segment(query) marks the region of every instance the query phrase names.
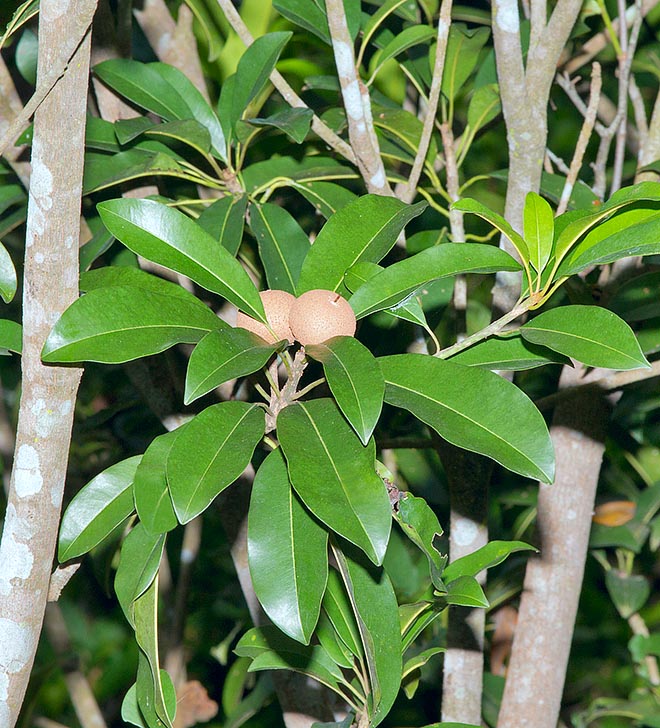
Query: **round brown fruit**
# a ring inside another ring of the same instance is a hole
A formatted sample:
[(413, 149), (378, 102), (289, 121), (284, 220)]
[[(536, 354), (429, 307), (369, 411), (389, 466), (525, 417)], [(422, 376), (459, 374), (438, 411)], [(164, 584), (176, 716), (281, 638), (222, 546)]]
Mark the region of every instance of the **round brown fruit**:
[(322, 289), (316, 289), (304, 293), (293, 302), (289, 315), (289, 322), (294, 338), (303, 345), (308, 345), (321, 343), (334, 336), (353, 336), (356, 329), (356, 317), (348, 301), (335, 292)]
[(275, 335), (262, 323), (239, 311), (237, 317), (236, 326), (246, 329), (256, 334), (270, 344), (285, 339), (292, 343), (294, 338), (289, 325), (289, 313), (292, 305), (296, 299), (292, 294), (281, 290), (266, 290), (259, 293), (263, 304), (267, 320)]

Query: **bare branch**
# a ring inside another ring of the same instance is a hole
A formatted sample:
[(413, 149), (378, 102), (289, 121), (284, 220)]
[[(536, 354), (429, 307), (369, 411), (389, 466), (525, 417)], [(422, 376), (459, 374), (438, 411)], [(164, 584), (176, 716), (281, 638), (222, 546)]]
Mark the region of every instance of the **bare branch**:
[(436, 54), (428, 103), (426, 109), (420, 141), (406, 187), (401, 192), (399, 196), (404, 202), (411, 203), (414, 198), (429, 147), (434, 126), (440, 96), (449, 31), (451, 20), (452, 0), (443, 0), (438, 21)]
[[(312, 119), (312, 130), (333, 149), (355, 165), (357, 160), (351, 146), (335, 134), (315, 113)], [(248, 46), (254, 41), (253, 37), (234, 6), (230, 0), (217, 0), (228, 21), (241, 40)], [(288, 104), (294, 108), (309, 108), (282, 76), (278, 71), (272, 71), (270, 80)]]

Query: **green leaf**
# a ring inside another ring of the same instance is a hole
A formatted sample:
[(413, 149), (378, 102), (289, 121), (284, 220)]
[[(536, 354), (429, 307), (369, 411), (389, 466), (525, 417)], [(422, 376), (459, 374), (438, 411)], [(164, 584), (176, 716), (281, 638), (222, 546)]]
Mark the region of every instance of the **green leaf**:
[(180, 523), (187, 523), (206, 509), (215, 497), (238, 478), (250, 461), (255, 448), (264, 433), (265, 424), (264, 413), (261, 407), (240, 401), (230, 401), (211, 406), (189, 421), (174, 442), (167, 461), (166, 472), (174, 508)]
[(250, 205), (250, 226), (258, 244), (260, 257), (264, 267), (269, 288), (286, 291), (296, 296), (296, 285), (306, 256), (310, 249), (310, 243), (306, 234), (290, 213), (278, 205), (267, 203), (262, 205), (254, 204)]
[[(423, 601), (410, 604), (405, 604), (400, 606), (399, 610), (402, 638), (402, 651), (404, 655), (419, 635), (434, 621), (438, 618), (446, 608), (446, 602), (441, 599), (436, 599), (433, 601)], [(447, 590), (443, 589), (443, 595)]]
[(283, 16), (296, 24), (312, 33), (329, 45), (331, 44), (324, 4), (315, 0), (273, 0), (273, 7)]
[(473, 552), (454, 561), (447, 566), (443, 575), (446, 580), (453, 580), (465, 575), (475, 577), (483, 570), (499, 565), (512, 553), (520, 551), (538, 551), (535, 547), (520, 541), (492, 541)]
[(307, 402), (295, 402), (279, 412), (277, 423), (277, 433), (285, 455), (292, 484), (307, 507), (326, 525), (362, 549), (374, 563), (381, 564), (384, 557), (391, 526), (391, 510), (388, 496), (383, 483), (374, 470), (374, 450), (372, 445), (364, 448), (331, 399), (317, 399)]
[(226, 330), (209, 332), (197, 345), (190, 356), (186, 377), (184, 403), (189, 404), (226, 381), (250, 374), (262, 368), (278, 348), (278, 344), (267, 344), (258, 336), (244, 329), (238, 328), (230, 328)]
[(501, 104), (498, 84), (488, 84), (475, 89), (470, 100), (467, 113), (467, 121), (470, 133), (473, 136), (483, 127), (497, 117), (501, 110)]
[(144, 64), (128, 59), (112, 59), (96, 65), (93, 72), (107, 85), (141, 107), (155, 113), (166, 121), (194, 119), (207, 129), (210, 135), (214, 151), (221, 160), (226, 161), (227, 157), (226, 143), (220, 122), (212, 109), (202, 95), (184, 74), (172, 66), (161, 63)]
[[(137, 684), (133, 684), (126, 694), (122, 702), (121, 711), (121, 716), (122, 720), (140, 728), (150, 728), (150, 724), (146, 722), (139, 706), (137, 694)], [(169, 674), (165, 670), (161, 670), (160, 674), (166, 708), (171, 720), (173, 720), (176, 710), (176, 693)], [(146, 660), (146, 657), (140, 654), (139, 660)], [(164, 725), (161, 721), (159, 728)]]
[(299, 294), (318, 288), (342, 292), (344, 274), (353, 265), (362, 260), (377, 262), (388, 253), (406, 224), (425, 209), (426, 203), (407, 205), (393, 197), (383, 197), (375, 195), (366, 195), (344, 206), (327, 221), (309, 251), (303, 265), (297, 288)]
[(366, 447), (379, 418), (382, 407), (384, 390), (384, 382), (377, 362), (369, 350), (353, 337), (334, 337), (320, 344), (307, 346), (305, 350), (308, 355), (322, 363), (327, 381), (339, 407)]
[(4, 350), (2, 353), (14, 352), (20, 354), (22, 353), (22, 326), (14, 321), (4, 319), (0, 319), (0, 350)]
[(325, 611), (321, 611), (314, 633), (319, 642), (324, 648), (335, 663), (344, 668), (349, 669), (355, 669), (355, 658), (343, 642), (336, 631), (330, 619)]
[(266, 324), (266, 319), (258, 292), (245, 270), (225, 248), (220, 245), (194, 221), (181, 212), (153, 200), (121, 198), (100, 203), (97, 208), (105, 225), (126, 247), (150, 260), (187, 276), (203, 287), (224, 297), (249, 315)]
[(263, 88), (275, 66), (284, 47), (293, 34), (289, 31), (268, 33), (256, 39), (243, 53), (237, 67), (234, 85), (231, 109), (231, 122), (232, 126), (242, 117), (249, 104)]
[(203, 156), (207, 155), (211, 148), (211, 137), (207, 128), (197, 121), (193, 119), (184, 119), (153, 125), (149, 129), (145, 131), (146, 135), (150, 136), (170, 138), (189, 146)]
[(584, 363), (589, 366), (608, 368), (618, 370), (627, 370), (650, 366), (643, 354), (633, 332), (627, 324), (615, 314), (605, 309), (595, 306), (568, 305), (553, 309), (538, 315), (519, 329), (521, 335), (527, 340), (550, 348)]
[(442, 580), (442, 576), (447, 560), (447, 556), (440, 553), (438, 546), (438, 541), (443, 532), (436, 515), (423, 498), (416, 497), (410, 493), (406, 493), (398, 502), (398, 509), (394, 511), (394, 515), (402, 530), (406, 535), (422, 552), (428, 559), (432, 583), (438, 591), (445, 592), (445, 586)]
[(190, 179), (189, 175), (174, 157), (169, 154), (148, 149), (134, 148), (112, 155), (89, 152), (85, 155), (85, 161), (83, 183), (83, 194), (89, 194), (125, 182), (147, 177), (162, 175), (185, 179)]
[(517, 251), (523, 261), (530, 262), (530, 254), (527, 245), (521, 235), (517, 233), (507, 221), (502, 217), (474, 199), (468, 198), (464, 198), (452, 204), (452, 209), (458, 210), (464, 212), (475, 214), (485, 220), (507, 237)]
[(646, 603), (651, 593), (651, 589), (647, 578), (643, 575), (627, 574), (614, 569), (609, 569), (605, 574), (606, 587), (614, 605), (622, 618), (627, 619), (640, 610)]
[(222, 326), (215, 314), (191, 296), (191, 302), (184, 301), (178, 296), (171, 296), (126, 286), (116, 286), (91, 291), (75, 301), (62, 315), (47, 338), (42, 351), (42, 359), (46, 362), (66, 362), (93, 361), (108, 363), (120, 363), (160, 352), (178, 343), (195, 343), (207, 333)]
[(85, 138), (85, 145), (87, 149), (92, 149), (102, 151), (115, 153), (120, 151), (120, 147), (116, 139), (115, 128), (113, 123), (88, 114), (86, 119)]
[(569, 359), (545, 347), (532, 344), (518, 334), (501, 338), (495, 336), (482, 341), (454, 355), (449, 359), (453, 362), (468, 366), (477, 366), (492, 370), (508, 370), (517, 371), (529, 369), (552, 363), (571, 364)]
[(627, 321), (642, 321), (660, 316), (660, 272), (657, 271), (641, 275), (624, 282), (616, 291), (608, 303), (612, 310)]
[(523, 228), (524, 236), (530, 255), (530, 261), (535, 270), (540, 274), (543, 270), (551, 255), (554, 238), (554, 216), (551, 208), (544, 198), (531, 190), (526, 197), (524, 211), (524, 221)]
[(482, 27), (469, 31), (464, 24), (453, 23), (450, 27), (442, 81), (442, 92), (447, 99), (454, 100), (462, 85), (466, 82), (476, 65), (481, 51), (490, 36), (489, 28)]
[(114, 122), (114, 128), (115, 134), (120, 145), (125, 145), (133, 141), (148, 130), (157, 125), (152, 119), (146, 116), (139, 116), (127, 119), (120, 119)]
[(364, 560), (354, 549), (346, 550), (334, 548), (334, 553), (357, 620), (368, 671), (372, 704), (370, 708), (370, 726), (376, 727), (384, 720), (398, 695), (402, 673), (402, 653), (397, 600), (391, 583), (384, 569), (375, 567)]
[(447, 584), (447, 593), (444, 598), (448, 604), (453, 605), (475, 608), (486, 608), (490, 605), (481, 586), (474, 577), (466, 575), (460, 576)]
[(305, 139), (310, 130), (313, 117), (313, 110), (306, 108), (288, 108), (266, 118), (251, 118), (247, 120), (251, 125), (277, 128), (285, 133), (291, 141), (297, 144), (301, 144)]
[(134, 603), (149, 587), (153, 583), (159, 568), (165, 542), (165, 534), (151, 533), (141, 523), (137, 523), (122, 543), (119, 565), (116, 574), (114, 583), (116, 595), (125, 614), (130, 623), (134, 625)]
[(255, 592), (268, 617), (286, 634), (299, 642), (308, 644), (317, 622), (326, 585), (328, 565), (327, 548), (327, 533), (309, 514), (299, 501), (290, 484), (285, 460), (279, 448), (268, 455), (257, 471), (251, 495), (248, 524), (248, 561)]
[(60, 528), (58, 547), (58, 558), (61, 563), (86, 553), (95, 547), (134, 511), (133, 500), (132, 483), (141, 456), (134, 456), (111, 466), (96, 476), (75, 495), (65, 511)]
[[(112, 265), (87, 271), (80, 275), (79, 287), (81, 292), (87, 292), (99, 289), (119, 286), (143, 289), (164, 295), (177, 297), (189, 305), (193, 305), (206, 309), (200, 301), (177, 283), (172, 282), (146, 272), (138, 268), (127, 266), (116, 266)], [(220, 322), (220, 327), (224, 327), (224, 322)]]
[(329, 569), (327, 584), (322, 604), (323, 610), (327, 615), (338, 637), (349, 652), (360, 658), (363, 654), (360, 635), (351, 604), (338, 572), (334, 569)]
[(414, 25), (406, 28), (400, 33), (393, 38), (380, 50), (375, 53), (371, 64), (374, 69), (371, 74), (372, 80), (383, 65), (389, 60), (399, 55), (410, 48), (419, 44), (426, 43), (435, 37), (435, 33), (434, 29), (428, 26), (420, 25)]
[(425, 250), (390, 266), (371, 278), (352, 295), (350, 303), (358, 319), (378, 311), (405, 303), (410, 296), (421, 287), (435, 280), (460, 273), (491, 273), (503, 270), (515, 271), (520, 269), (520, 265), (509, 255), (495, 246), (475, 243), (445, 243)]
[(379, 358), (386, 384), (385, 401), (408, 410), (454, 445), (489, 456), (507, 468), (522, 475), (550, 483), (554, 477), (554, 457), (552, 444), (543, 418), (531, 401), (514, 385), (491, 372), (419, 354), (406, 354)]
[(176, 430), (160, 435), (153, 440), (145, 452), (135, 473), (133, 487), (135, 506), (140, 520), (146, 529), (155, 534), (164, 533), (176, 527), (178, 523), (171, 501), (166, 476), (166, 462), (175, 439), (181, 433), (181, 427)]
[(327, 219), (347, 204), (357, 199), (357, 195), (339, 184), (321, 181), (307, 181), (309, 182), (295, 183), (292, 185), (301, 195), (307, 199), (320, 214)]
[(5, 246), (0, 243), (0, 296), (5, 303), (9, 303), (14, 297), (17, 287), (17, 277), (15, 268), (11, 258)]
[(557, 277), (573, 275), (595, 265), (601, 265), (613, 262), (622, 258), (640, 255), (648, 255), (660, 253), (660, 213), (642, 209), (635, 209), (622, 212), (597, 226), (581, 240), (564, 260), (558, 270)]
[(234, 256), (238, 253), (242, 240), (248, 198), (247, 195), (233, 196), (228, 195), (217, 200), (203, 211), (197, 220), (197, 224), (217, 240)]
[(146, 592), (137, 599), (134, 605), (135, 627), (136, 640), (141, 650), (138, 663), (137, 688), (137, 698), (140, 711), (146, 717), (149, 728), (171, 728), (174, 715), (176, 711), (176, 696), (174, 687), (168, 674), (159, 668), (158, 639), (158, 580), (154, 579)]
[(266, 669), (291, 669), (309, 676), (335, 690), (338, 683), (343, 681), (343, 676), (339, 668), (320, 645), (303, 645), (280, 632), (277, 628), (270, 626), (250, 629), (239, 641), (234, 651), (238, 655), (252, 658), (251, 672)]

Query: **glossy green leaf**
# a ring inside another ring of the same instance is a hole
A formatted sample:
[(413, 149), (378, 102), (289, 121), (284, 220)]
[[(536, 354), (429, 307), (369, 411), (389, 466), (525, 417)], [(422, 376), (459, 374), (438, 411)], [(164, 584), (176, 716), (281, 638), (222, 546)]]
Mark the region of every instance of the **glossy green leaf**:
[(311, 32), (329, 45), (331, 42), (324, 5), (315, 0), (273, 0), (273, 6), (280, 14), (294, 23)]
[(150, 260), (187, 276), (203, 287), (224, 297), (249, 315), (265, 323), (266, 319), (258, 292), (247, 273), (236, 259), (195, 222), (180, 211), (152, 200), (123, 198), (100, 203), (97, 208), (106, 227), (128, 248)]
[(627, 619), (640, 610), (646, 603), (651, 593), (651, 588), (648, 580), (645, 576), (636, 574), (627, 574), (611, 568), (605, 574), (606, 587), (614, 605), (622, 618)]
[(299, 642), (308, 644), (317, 622), (327, 579), (328, 560), (327, 553), (327, 533), (310, 515), (297, 498), (290, 484), (285, 460), (279, 448), (268, 455), (257, 471), (252, 489), (248, 522), (248, 561), (255, 592), (267, 615), (283, 632)]
[(454, 23), (450, 26), (442, 83), (442, 92), (446, 98), (453, 100), (476, 66), (481, 50), (489, 38), (490, 32), (488, 28), (482, 27), (470, 30), (463, 24)]
[(394, 515), (402, 530), (406, 535), (422, 552), (428, 558), (431, 580), (436, 590), (444, 593), (443, 572), (448, 558), (439, 551), (439, 539), (443, 532), (436, 515), (423, 498), (416, 497), (410, 493), (406, 493), (398, 502), (398, 508), (394, 511)]
[(366, 195), (344, 206), (327, 221), (309, 251), (303, 265), (298, 285), (298, 294), (318, 288), (342, 292), (344, 274), (354, 264), (363, 260), (377, 262), (383, 258), (394, 245), (398, 236), (408, 222), (425, 210), (426, 203), (407, 205), (393, 197), (383, 197), (375, 195)]
[(492, 273), (503, 270), (515, 271), (520, 269), (520, 265), (507, 253), (494, 246), (475, 243), (445, 243), (425, 250), (390, 266), (371, 278), (352, 295), (350, 303), (358, 319), (380, 310), (396, 306), (406, 301), (419, 288), (435, 280), (460, 273)]
[(135, 632), (136, 640), (141, 650), (139, 657), (136, 687), (138, 705), (150, 728), (171, 728), (176, 706), (176, 693), (169, 675), (159, 667), (158, 631), (158, 579), (154, 578), (149, 588), (134, 602)]
[(217, 116), (202, 95), (188, 78), (178, 69), (163, 63), (144, 64), (128, 59), (112, 59), (96, 65), (93, 72), (106, 84), (139, 106), (155, 113), (167, 121), (194, 119), (207, 129), (211, 137), (213, 148), (219, 157), (226, 161), (226, 142)]
[(482, 571), (502, 563), (511, 553), (522, 551), (538, 551), (535, 547), (520, 541), (492, 541), (473, 552), (454, 561), (446, 567), (443, 575), (446, 580), (453, 580), (465, 575), (475, 577)]
[(239, 640), (234, 651), (237, 655), (250, 657), (253, 661), (250, 667), (250, 672), (266, 669), (290, 669), (307, 675), (336, 690), (339, 682), (343, 681), (343, 676), (339, 668), (320, 645), (303, 645), (282, 633), (276, 627), (266, 626), (251, 629)]
[(140, 116), (127, 119), (120, 119), (114, 122), (114, 129), (117, 139), (121, 145), (125, 145), (133, 141), (147, 131), (157, 125), (157, 122), (147, 116)]
[(403, 31), (394, 37), (380, 50), (374, 55), (373, 64), (375, 68), (371, 74), (372, 78), (376, 75), (379, 69), (389, 60), (399, 55), (413, 46), (428, 42), (434, 38), (436, 34), (433, 28), (423, 25), (413, 25), (403, 29)]
[(126, 286), (115, 286), (91, 291), (75, 301), (62, 315), (47, 338), (42, 351), (42, 359), (46, 362), (67, 362), (94, 361), (108, 363), (120, 363), (160, 352), (177, 343), (195, 343), (210, 331), (219, 328), (218, 319), (213, 312), (191, 296), (191, 302), (184, 301), (178, 296), (171, 296)]
[(635, 209), (622, 212), (597, 226), (580, 241), (564, 260), (558, 270), (557, 277), (573, 275), (594, 265), (601, 265), (613, 262), (622, 258), (640, 255), (660, 254), (660, 213), (651, 210)]
[(363, 655), (360, 635), (351, 604), (340, 576), (335, 569), (329, 569), (327, 584), (322, 604), (323, 610), (327, 615), (338, 637), (349, 652), (358, 657)]
[[(554, 256), (557, 261), (561, 261), (577, 242), (581, 236), (600, 222), (606, 220), (618, 210), (630, 204), (640, 201), (655, 201), (660, 200), (660, 191), (656, 183), (650, 182), (643, 182), (636, 185), (620, 189), (604, 204), (598, 207), (594, 213), (583, 215), (563, 226), (554, 244)], [(564, 213), (569, 216), (573, 213)], [(560, 222), (562, 216), (556, 222)]]
[(481, 587), (476, 578), (466, 575), (460, 576), (447, 584), (447, 593), (443, 596), (447, 603), (453, 605), (475, 608), (486, 608), (490, 605)]
[(530, 255), (530, 263), (538, 273), (542, 272), (550, 257), (552, 250), (554, 238), (554, 216), (551, 208), (547, 201), (535, 192), (531, 191), (527, 195), (525, 201), (523, 230), (524, 236)]
[(86, 119), (85, 136), (85, 148), (114, 153), (119, 152), (121, 148), (117, 141), (113, 123), (88, 114)]
[(17, 277), (15, 268), (10, 255), (5, 246), (0, 243), (0, 296), (5, 303), (9, 303), (14, 297), (17, 287)]
[(296, 287), (305, 258), (310, 249), (309, 238), (292, 215), (281, 206), (270, 203), (250, 205), (250, 227), (257, 241), (261, 260), (264, 267), (269, 288), (286, 291), (296, 296)]
[(341, 667), (348, 669), (355, 669), (355, 658), (343, 642), (336, 631), (330, 619), (325, 611), (321, 611), (314, 633), (315, 637), (326, 651), (334, 662)]
[(85, 157), (83, 184), (83, 194), (89, 194), (125, 182), (142, 178), (162, 175), (185, 179), (191, 177), (171, 154), (151, 150), (134, 148), (112, 155), (88, 152)]
[(134, 456), (111, 466), (96, 476), (75, 495), (65, 511), (60, 528), (58, 547), (58, 560), (63, 562), (86, 553), (96, 546), (134, 511), (132, 484), (136, 469), (142, 456)]
[(356, 194), (346, 188), (334, 183), (321, 181), (309, 181), (307, 182), (294, 183), (292, 186), (306, 199), (310, 202), (317, 211), (327, 219), (337, 211), (357, 198)]
[(262, 368), (278, 348), (278, 344), (267, 344), (258, 336), (244, 329), (231, 327), (226, 330), (209, 332), (197, 345), (190, 356), (186, 377), (184, 401), (187, 405), (227, 381), (250, 374)]
[(293, 34), (288, 30), (287, 32), (274, 32), (268, 33), (256, 39), (243, 53), (237, 67), (231, 109), (231, 121), (232, 125), (241, 118), (249, 104), (263, 88), (275, 66), (284, 47)]
[(247, 195), (233, 196), (228, 195), (219, 199), (204, 210), (197, 220), (198, 224), (214, 238), (220, 242), (233, 256), (237, 254), (242, 241), (247, 203)]
[(391, 583), (384, 569), (375, 567), (364, 560), (361, 554), (352, 549), (348, 550), (333, 548), (334, 553), (357, 620), (368, 671), (372, 703), (370, 707), (370, 726), (375, 727), (383, 721), (392, 706), (399, 690), (402, 673), (402, 653), (397, 600)]
[(265, 421), (263, 409), (245, 402), (231, 401), (212, 405), (189, 421), (174, 442), (166, 466), (167, 478), (175, 511), (180, 523), (187, 523), (206, 509), (215, 497), (238, 478), (250, 461), (255, 448), (264, 433)]
[(181, 427), (176, 430), (160, 435), (153, 440), (142, 457), (134, 476), (133, 489), (136, 510), (143, 526), (152, 533), (164, 533), (176, 527), (178, 523), (171, 501), (166, 476), (166, 463), (172, 446), (176, 438), (181, 433)]
[(433, 657), (444, 652), (446, 648), (442, 647), (433, 647), (425, 650), (407, 660), (406, 661), (403, 668), (403, 673), (402, 677), (404, 678), (414, 671), (418, 670), (422, 667)]
[(446, 608), (446, 602), (436, 599), (433, 601), (422, 601), (411, 604), (404, 604), (399, 607), (399, 611), (402, 639), (402, 652), (405, 653), (415, 640)]
[(591, 366), (622, 370), (627, 370), (650, 366), (643, 354), (633, 332), (627, 324), (615, 314), (603, 308), (595, 306), (570, 305), (552, 309), (537, 316), (520, 328), (520, 333), (526, 340), (545, 346)]
[(467, 118), (470, 134), (475, 135), (480, 129), (488, 124), (500, 114), (501, 110), (501, 104), (498, 84), (492, 83), (475, 89), (470, 100), (467, 113)]
[[(79, 281), (79, 288), (81, 292), (87, 292), (99, 289), (119, 286), (143, 289), (164, 295), (177, 297), (186, 303), (201, 307), (198, 299), (178, 284), (164, 279), (135, 267), (125, 266), (105, 266), (81, 273)], [(227, 327), (221, 320), (219, 328)]]
[(501, 338), (493, 336), (459, 352), (450, 358), (452, 362), (470, 366), (477, 366), (492, 370), (501, 370), (517, 371), (529, 369), (552, 363), (570, 364), (570, 360), (548, 348), (530, 343), (518, 334)]
[(279, 412), (277, 423), (277, 433), (285, 455), (292, 484), (307, 507), (326, 525), (362, 549), (374, 563), (383, 563), (391, 526), (391, 509), (385, 486), (374, 470), (374, 446), (363, 447), (332, 399), (318, 399), (307, 402), (296, 402)]
[(542, 416), (530, 400), (514, 385), (493, 373), (479, 368), (468, 367), (424, 355), (406, 354), (379, 358), (386, 384), (385, 401), (410, 411), (419, 419), (429, 425), (448, 441), (460, 447), (489, 456), (514, 472), (549, 483), (554, 479), (554, 454), (548, 431)]
[(22, 353), (22, 326), (14, 321), (4, 319), (0, 319), (0, 350), (4, 350), (2, 353), (14, 352), (20, 354)]
[(248, 119), (249, 123), (256, 126), (273, 127), (282, 131), (288, 136), (290, 140), (297, 144), (301, 144), (305, 139), (310, 130), (313, 116), (313, 110), (306, 108), (287, 108), (277, 113), (265, 118), (252, 118)]
[(305, 350), (308, 355), (322, 363), (327, 381), (339, 407), (366, 447), (379, 418), (383, 403), (384, 383), (377, 361), (368, 349), (353, 337), (334, 337), (320, 344), (307, 346)]
[(485, 220), (507, 237), (519, 254), (523, 261), (530, 261), (530, 254), (527, 245), (521, 235), (515, 231), (509, 223), (502, 217), (474, 199), (469, 198), (465, 198), (453, 203), (452, 208), (464, 212), (475, 214)]
[(211, 148), (211, 137), (208, 129), (199, 122), (193, 119), (185, 119), (161, 123), (153, 126), (145, 132), (147, 136), (163, 137), (172, 139), (187, 145), (202, 155), (207, 155)]
[(151, 533), (141, 523), (137, 523), (122, 543), (119, 565), (116, 573), (114, 585), (118, 600), (129, 622), (134, 625), (134, 602), (152, 585), (159, 568), (165, 542), (165, 534)]

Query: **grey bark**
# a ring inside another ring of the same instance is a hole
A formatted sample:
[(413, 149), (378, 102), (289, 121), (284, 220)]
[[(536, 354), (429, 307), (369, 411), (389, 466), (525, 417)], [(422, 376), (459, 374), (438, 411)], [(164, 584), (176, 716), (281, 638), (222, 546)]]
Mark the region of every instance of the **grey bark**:
[(87, 1), (43, 0), (40, 10), (38, 80), (69, 60), (71, 39), (83, 37), (64, 73), (35, 113), (24, 275), (22, 389), (14, 463), (0, 552), (0, 726), (12, 728), (16, 722), (25, 693), (43, 621), (59, 521), (75, 400), (81, 369), (41, 365), (40, 355), (44, 340), (63, 310), (78, 296), (78, 246), (85, 118), (90, 48), (88, 25), (96, 3)]

